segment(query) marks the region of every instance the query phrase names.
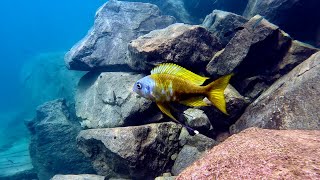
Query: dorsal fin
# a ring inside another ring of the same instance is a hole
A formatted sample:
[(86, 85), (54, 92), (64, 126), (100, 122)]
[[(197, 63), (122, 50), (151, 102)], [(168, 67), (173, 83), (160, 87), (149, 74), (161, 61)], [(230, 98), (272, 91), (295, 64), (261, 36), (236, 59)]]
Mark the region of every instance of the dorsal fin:
[(210, 78), (206, 77), (203, 77), (192, 72), (178, 65), (171, 63), (165, 63), (157, 66), (153, 69), (151, 70), (151, 74), (168, 74), (178, 76), (187, 80), (197, 85), (202, 85), (205, 81), (206, 80)]

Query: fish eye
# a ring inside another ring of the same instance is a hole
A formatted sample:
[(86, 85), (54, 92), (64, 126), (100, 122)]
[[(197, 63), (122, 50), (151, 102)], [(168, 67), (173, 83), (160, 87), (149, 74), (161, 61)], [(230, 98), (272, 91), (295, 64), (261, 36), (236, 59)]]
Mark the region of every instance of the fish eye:
[(136, 85), (138, 89), (142, 89), (142, 86), (140, 82), (139, 81)]

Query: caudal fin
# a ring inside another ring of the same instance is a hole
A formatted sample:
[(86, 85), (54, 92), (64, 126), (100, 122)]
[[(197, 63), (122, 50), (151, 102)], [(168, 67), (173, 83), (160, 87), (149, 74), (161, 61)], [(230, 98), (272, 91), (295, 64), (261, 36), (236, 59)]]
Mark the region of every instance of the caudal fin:
[(228, 115), (226, 108), (226, 104), (224, 95), (224, 91), (229, 83), (229, 81), (233, 74), (231, 74), (222, 77), (207, 85), (208, 89), (207, 97), (221, 112)]

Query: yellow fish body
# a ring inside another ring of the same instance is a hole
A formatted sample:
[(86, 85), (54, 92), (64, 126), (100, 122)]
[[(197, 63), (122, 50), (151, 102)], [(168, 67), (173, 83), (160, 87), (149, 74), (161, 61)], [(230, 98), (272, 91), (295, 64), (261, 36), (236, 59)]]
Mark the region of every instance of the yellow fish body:
[(191, 107), (208, 106), (208, 104), (203, 101), (204, 97), (207, 97), (210, 102), (214, 105), (221, 111), (227, 115), (226, 104), (224, 95), (224, 91), (227, 86), (232, 75), (224, 76), (209, 84), (205, 86), (201, 86), (205, 81), (210, 78), (200, 76), (182, 67), (175, 64), (170, 63), (160, 64), (151, 71), (151, 75), (145, 77), (139, 80), (134, 84), (133, 91), (145, 98), (155, 101), (157, 105), (161, 111), (172, 119), (177, 121), (175, 117), (171, 114), (169, 106), (169, 102), (177, 102)]

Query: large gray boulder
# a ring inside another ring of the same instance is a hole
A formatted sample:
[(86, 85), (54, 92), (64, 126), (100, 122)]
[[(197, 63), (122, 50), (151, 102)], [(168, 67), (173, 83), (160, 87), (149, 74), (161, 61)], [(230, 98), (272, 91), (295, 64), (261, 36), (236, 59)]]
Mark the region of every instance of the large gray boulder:
[(272, 129), (297, 129), (320, 130), (320, 87), (319, 83), (320, 77), (320, 53), (316, 53), (307, 60), (295, 68), (288, 74), (277, 81), (265, 92), (249, 106), (241, 117), (230, 129), (233, 134), (249, 127), (258, 127)]
[(106, 72), (104, 73), (89, 73), (80, 80), (76, 97), (76, 111), (77, 115), (80, 119), (82, 127), (87, 128), (96, 128), (115, 127), (142, 124), (148, 122), (157, 117), (160, 112), (159, 110), (155, 111), (157, 107), (151, 101), (141, 97), (132, 91), (133, 84), (139, 79), (143, 77), (141, 74), (133, 74), (121, 72)]
[(88, 159), (77, 149), (76, 142), (76, 138), (81, 129), (79, 123), (75, 117), (74, 112), (66, 105), (66, 101), (62, 99), (58, 99), (44, 104), (38, 107), (36, 118), (27, 124), (31, 134), (31, 141), (29, 149), (33, 165), (38, 175), (39, 179), (49, 179), (56, 174), (71, 174), (94, 173), (92, 166)]
[(219, 10), (214, 10), (213, 12), (206, 16), (205, 20), (203, 21), (202, 26), (206, 27), (209, 31), (219, 38), (219, 40), (223, 46), (226, 46), (233, 36), (236, 29), (243, 26), (248, 20), (241, 16), (233, 13)]
[(211, 76), (216, 77), (231, 73), (235, 73), (231, 83), (241, 94), (254, 99), (258, 96), (276, 80), (283, 75), (287, 73), (297, 65), (317, 51), (319, 50), (312, 47), (291, 39), (288, 34), (279, 29), (277, 26), (257, 15), (249, 20), (244, 26), (244, 29), (236, 33), (224, 49), (216, 54), (215, 55), (207, 66), (207, 71)]
[(316, 0), (267, 0), (249, 0), (248, 4), (243, 14), (245, 17), (250, 18), (258, 14), (262, 15), (271, 22), (277, 25), (282, 29), (291, 35), (296, 39), (314, 44), (316, 43), (316, 37), (319, 30), (320, 24), (318, 20), (320, 17), (320, 13), (318, 8), (320, 5), (320, 1)]
[(158, 7), (151, 4), (135, 2), (124, 2), (113, 0), (106, 2), (97, 12), (94, 25), (90, 32), (66, 54), (65, 61), (68, 68), (74, 70), (81, 70), (88, 71), (96, 69), (100, 69), (112, 71), (113, 70), (119, 70), (128, 69), (126, 64), (127, 54), (127, 44), (132, 40), (153, 30), (164, 28), (176, 21), (172, 16), (162, 16)]
[(153, 31), (129, 43), (129, 54), (130, 58), (128, 63), (132, 69), (143, 71), (151, 70), (156, 64), (167, 62), (175, 63), (194, 71), (203, 71), (206, 64), (208, 63), (215, 53), (222, 49), (222, 47), (217, 38), (204, 28), (200, 26), (196, 26), (177, 23), (170, 26), (164, 29)]
[(78, 146), (83, 153), (92, 160), (94, 167), (98, 174), (108, 177), (106, 178), (115, 177), (146, 179), (155, 178), (156, 176), (168, 171), (171, 167), (173, 163), (171, 156), (179, 151), (179, 133), (181, 130), (181, 126), (174, 123), (160, 123), (158, 124), (151, 124), (140, 126), (121, 127), (117, 128), (93, 129), (85, 130), (81, 131), (77, 138)]

